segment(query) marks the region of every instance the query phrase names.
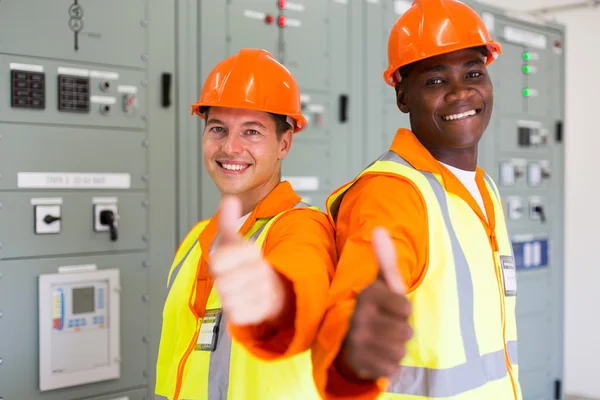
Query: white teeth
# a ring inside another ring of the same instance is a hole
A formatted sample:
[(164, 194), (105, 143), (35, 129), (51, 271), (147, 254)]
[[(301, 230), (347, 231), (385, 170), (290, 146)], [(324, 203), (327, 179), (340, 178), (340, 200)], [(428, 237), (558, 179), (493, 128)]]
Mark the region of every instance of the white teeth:
[(222, 167), (228, 170), (237, 171), (242, 170), (246, 168), (246, 165), (228, 164), (221, 163)]
[(472, 116), (476, 114), (476, 112), (475, 110), (471, 110), (466, 112), (452, 115), (442, 117), (442, 119), (447, 121), (454, 120), (462, 119), (467, 117)]

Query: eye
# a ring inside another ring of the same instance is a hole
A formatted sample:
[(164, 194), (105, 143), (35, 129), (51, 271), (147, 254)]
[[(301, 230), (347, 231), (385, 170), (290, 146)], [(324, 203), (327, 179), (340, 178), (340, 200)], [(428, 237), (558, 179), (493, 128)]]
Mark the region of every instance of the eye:
[(430, 86), (435, 85), (437, 85), (443, 83), (443, 80), (440, 78), (433, 78), (428, 80), (427, 79), (426, 85)]
[(255, 135), (257, 135), (261, 133), (255, 130), (247, 130), (246, 133), (252, 136)]
[(483, 76), (483, 74), (481, 72), (477, 71), (472, 71), (467, 74), (468, 79), (469, 78), (477, 78)]
[(218, 133), (222, 133), (225, 132), (224, 128), (219, 126), (214, 126), (210, 128), (210, 132)]

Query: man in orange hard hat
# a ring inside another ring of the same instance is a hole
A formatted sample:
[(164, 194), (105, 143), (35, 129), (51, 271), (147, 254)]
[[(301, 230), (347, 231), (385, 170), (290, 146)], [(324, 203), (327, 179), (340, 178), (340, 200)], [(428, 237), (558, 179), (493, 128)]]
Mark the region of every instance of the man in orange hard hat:
[[(389, 37), (388, 48), (389, 67), (384, 74), (385, 82), (395, 88), (397, 105), (401, 112), (409, 114), (411, 129), (399, 129), (390, 148), (355, 179), (332, 193), (328, 200), (328, 212), (335, 224), (339, 261), (331, 289), (330, 304), (313, 350), (315, 382), (326, 399), (387, 399), (518, 400), (522, 398), (518, 375), (515, 303), (517, 290), (515, 266), (498, 189), (490, 177), (477, 166), (478, 144), (490, 120), (493, 104), (493, 87), (486, 67), (501, 54), (500, 45), (492, 40), (482, 20), (474, 10), (457, 0), (415, 0), (410, 8), (396, 22)], [(391, 234), (392, 243), (376, 256), (372, 252), (372, 229), (381, 225)]]
[(242, 49), (239, 53), (220, 62), (206, 78), (199, 101), (192, 106), (192, 112), (205, 120), (202, 143), (204, 165), (222, 195), (221, 208), (212, 218), (199, 222), (181, 243), (169, 272), (161, 338), (157, 364), (156, 399), (183, 400), (297, 399), (302, 400), (320, 399), (313, 382), (310, 354), (309, 350), (325, 310), (329, 286), (337, 260), (333, 228), (326, 215), (302, 201), (288, 182), (280, 182), (281, 162), (289, 152), (293, 135), (305, 128), (306, 120), (301, 113), (299, 89), (292, 75), (265, 50)]

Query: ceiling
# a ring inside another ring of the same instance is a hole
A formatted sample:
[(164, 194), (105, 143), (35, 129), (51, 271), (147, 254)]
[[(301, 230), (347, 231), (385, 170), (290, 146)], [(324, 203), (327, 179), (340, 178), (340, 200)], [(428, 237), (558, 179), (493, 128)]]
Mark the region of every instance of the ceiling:
[[(583, 8), (588, 7), (593, 8), (594, 0), (479, 0), (480, 2), (500, 7), (504, 9), (518, 11), (531, 11), (549, 8), (554, 9), (555, 12), (563, 12), (562, 6), (573, 6)], [(596, 7), (600, 1), (600, 0), (596, 0)], [(555, 9), (555, 7), (560, 7), (560, 9)]]

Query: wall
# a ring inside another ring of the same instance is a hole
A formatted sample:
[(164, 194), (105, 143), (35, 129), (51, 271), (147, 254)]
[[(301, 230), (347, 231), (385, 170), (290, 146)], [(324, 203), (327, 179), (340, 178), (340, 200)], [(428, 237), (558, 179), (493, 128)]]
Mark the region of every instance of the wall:
[[(591, 183), (598, 180), (590, 169), (597, 160), (597, 150), (600, 146), (600, 135), (595, 132), (599, 103), (597, 95), (600, 91), (600, 77), (595, 71), (600, 62), (597, 39), (600, 33), (600, 9), (587, 8), (561, 12), (552, 16), (566, 27), (566, 109), (565, 132), (566, 162), (566, 186), (565, 201), (566, 206), (565, 315), (565, 393), (600, 399), (600, 318), (594, 317), (600, 304), (600, 293), (597, 289), (600, 281), (600, 263), (593, 249), (597, 248), (599, 235), (597, 229), (600, 224), (600, 209), (595, 204), (600, 195), (600, 187)], [(553, 2), (529, 0), (520, 3), (522, 8), (533, 9)], [(507, 2), (500, 0), (484, 0), (483, 2), (501, 7)], [(569, 2), (562, 0), (561, 4)]]

